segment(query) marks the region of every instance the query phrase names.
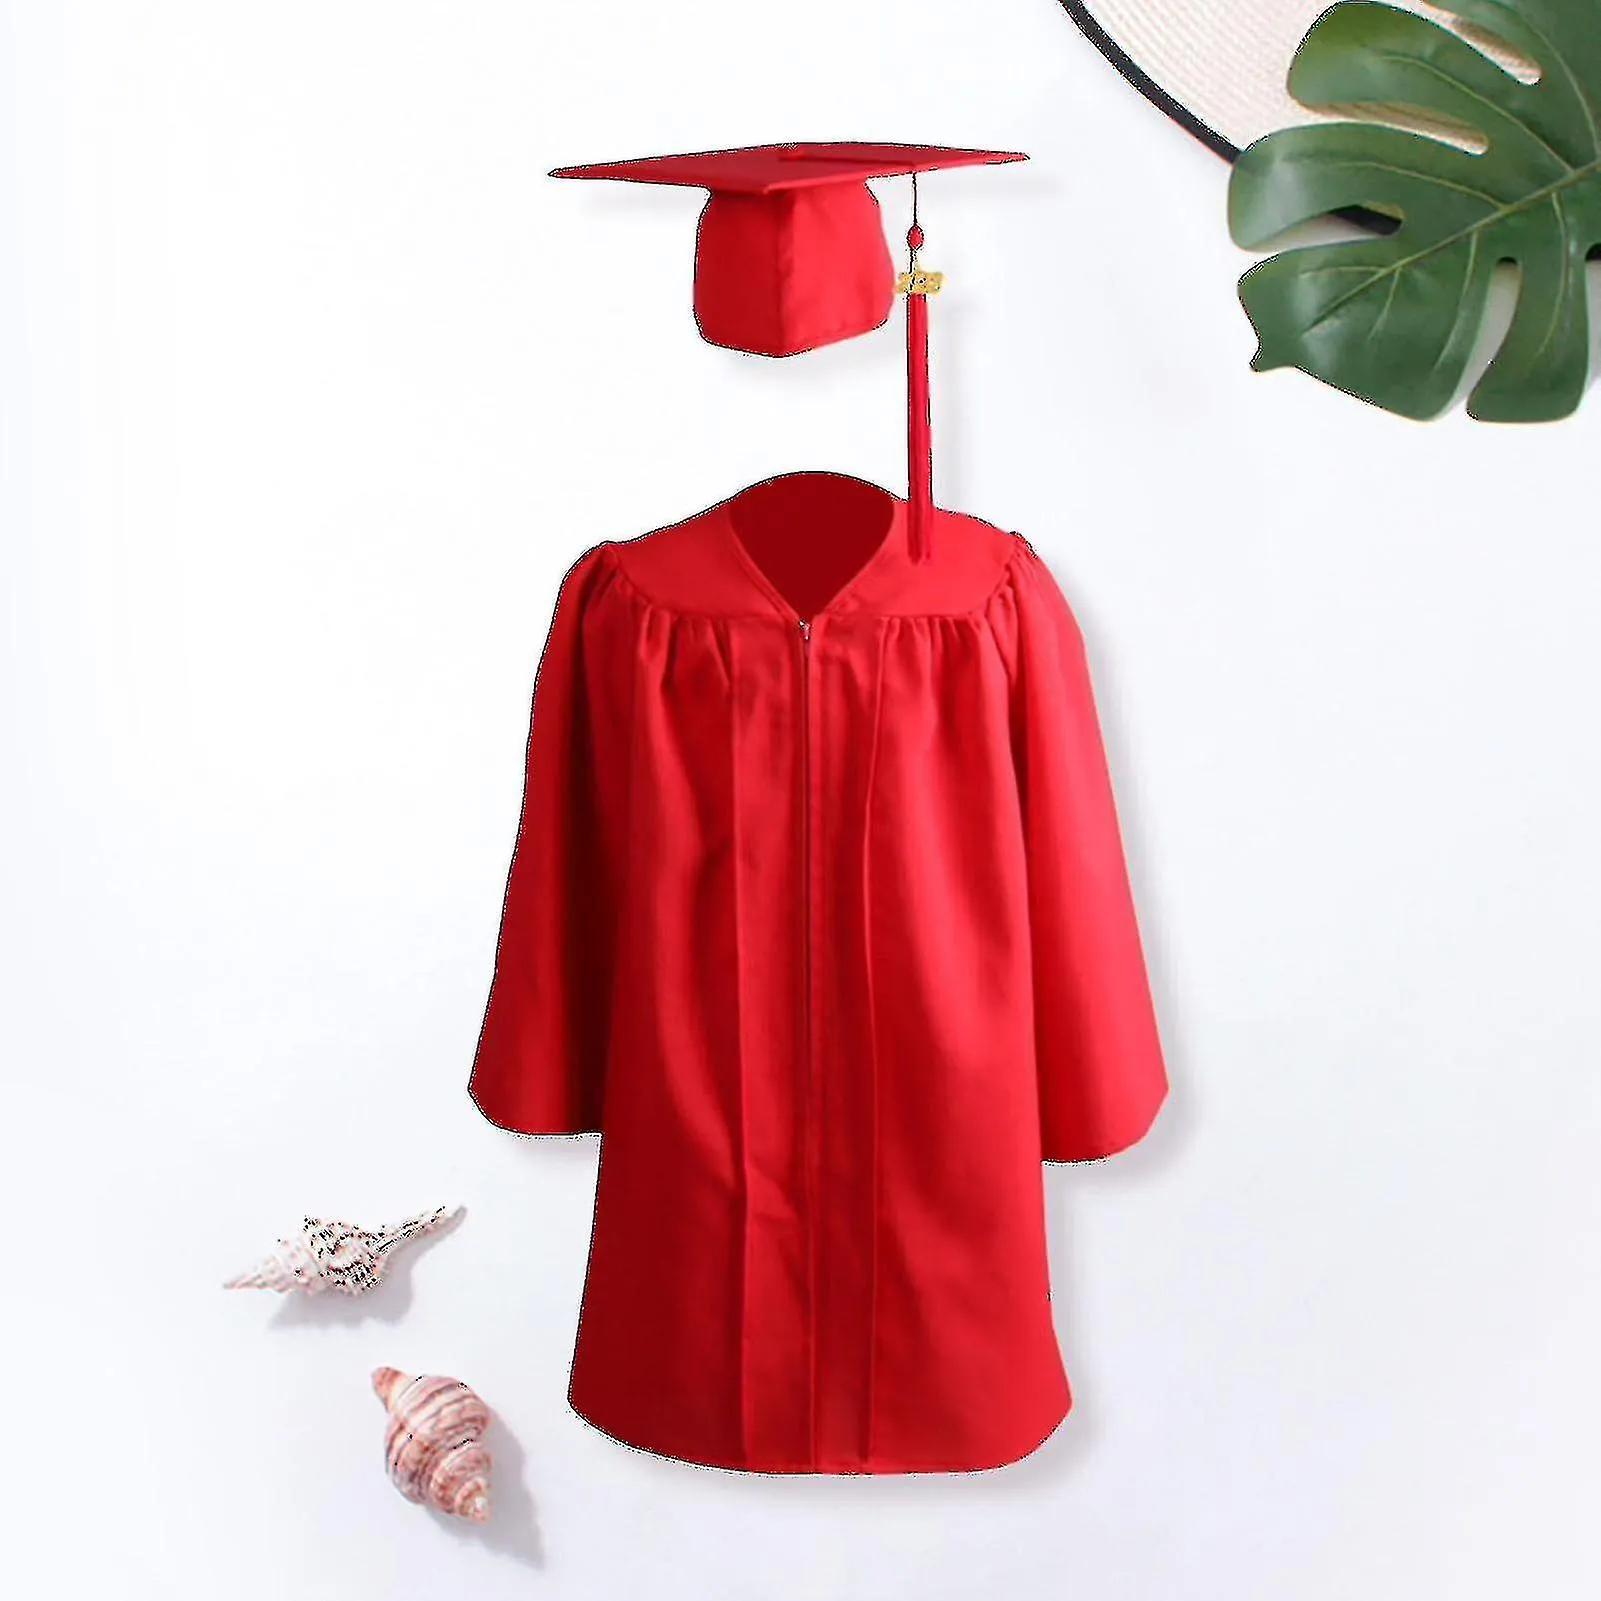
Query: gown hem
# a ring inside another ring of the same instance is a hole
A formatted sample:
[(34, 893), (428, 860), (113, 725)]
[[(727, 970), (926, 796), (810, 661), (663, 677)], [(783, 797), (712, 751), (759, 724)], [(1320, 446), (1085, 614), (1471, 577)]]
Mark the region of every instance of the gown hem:
[(847, 1461), (833, 1465), (809, 1463), (763, 1463), (665, 1450), (604, 1425), (568, 1392), (568, 1407), (579, 1419), (612, 1441), (663, 1460), (695, 1467), (773, 1477), (868, 1477), (971, 1473), (991, 1471), (1021, 1462), (1044, 1447), (1072, 1413), (1073, 1399), (1069, 1392), (1046, 1432), (1025, 1447), (1007, 1446), (1001, 1456), (986, 1455), (977, 1460), (918, 1460), (876, 1456), (863, 1461)]

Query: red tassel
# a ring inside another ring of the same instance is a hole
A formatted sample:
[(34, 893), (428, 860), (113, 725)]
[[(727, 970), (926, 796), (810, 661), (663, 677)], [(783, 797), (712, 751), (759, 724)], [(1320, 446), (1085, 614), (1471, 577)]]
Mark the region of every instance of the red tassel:
[[(915, 562), (927, 561), (932, 552), (933, 505), (931, 420), (928, 357), (928, 295), (913, 291), (907, 293), (909, 538), (911, 559)], [(912, 270), (916, 271), (916, 254), (923, 242), (923, 230), (914, 222), (907, 238), (912, 252)]]

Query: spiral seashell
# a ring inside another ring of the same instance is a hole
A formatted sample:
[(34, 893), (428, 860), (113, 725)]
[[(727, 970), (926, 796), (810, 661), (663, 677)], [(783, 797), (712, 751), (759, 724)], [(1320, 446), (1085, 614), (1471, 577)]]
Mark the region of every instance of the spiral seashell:
[(373, 1387), (390, 1414), (385, 1444), (387, 1472), (398, 1490), (412, 1502), (479, 1523), (489, 1520), (491, 1457), (478, 1442), (493, 1416), (478, 1395), (458, 1380), (435, 1376), (412, 1376), (386, 1366), (373, 1372)]
[(280, 1240), (277, 1249), (255, 1268), (226, 1282), (225, 1289), (268, 1289), (284, 1293), (296, 1290), (315, 1296), (331, 1286), (353, 1296), (372, 1289), (385, 1274), (390, 1253), (400, 1245), (448, 1226), (464, 1215), (465, 1208), (443, 1208), (417, 1215), (374, 1232), (349, 1223), (306, 1217), (302, 1230), (290, 1239)]

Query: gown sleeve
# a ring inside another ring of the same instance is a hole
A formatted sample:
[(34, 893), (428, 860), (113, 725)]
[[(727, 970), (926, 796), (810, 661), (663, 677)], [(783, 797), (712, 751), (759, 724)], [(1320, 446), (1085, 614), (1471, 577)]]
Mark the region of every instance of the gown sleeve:
[(491, 1123), (525, 1134), (600, 1133), (610, 1009), (615, 897), (610, 888), (617, 867), (608, 820), (616, 811), (618, 784), (604, 712), (613, 659), (614, 568), (603, 545), (592, 548), (571, 568), (562, 583), (536, 676), (528, 736), (523, 801), (505, 893), (492, 984), (469, 1081), (470, 1096)]
[(1014, 560), (1014, 735), (1027, 859), (1039, 1097), (1044, 1160), (1064, 1162), (1105, 1158), (1136, 1142), (1152, 1124), (1168, 1085), (1100, 725), (1080, 628), (1048, 567), (1025, 541)]

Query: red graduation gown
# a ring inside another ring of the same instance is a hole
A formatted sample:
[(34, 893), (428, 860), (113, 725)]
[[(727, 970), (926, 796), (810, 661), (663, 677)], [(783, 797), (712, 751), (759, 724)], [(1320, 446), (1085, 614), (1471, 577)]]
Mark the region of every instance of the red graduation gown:
[(588, 550), (563, 580), (535, 686), (524, 802), (471, 1094), (491, 1122), (527, 1134), (602, 1132), (593, 1230), (568, 1395), (575, 1412), (621, 1442), (699, 1464), (766, 1472), (884, 1473), (989, 1469), (1031, 1453), (1063, 1420), (1071, 1400), (1051, 1316), (1041, 1162), (1103, 1158), (1141, 1137), (1165, 1097), (1166, 1080), (1081, 636), (1049, 569), (1022, 537), (950, 511), (935, 514), (931, 560), (908, 559), (906, 500), (852, 478), (810, 473), (771, 480), (670, 528)]

